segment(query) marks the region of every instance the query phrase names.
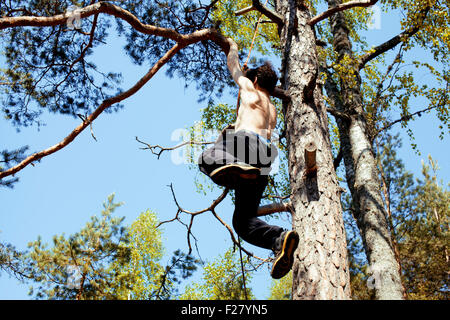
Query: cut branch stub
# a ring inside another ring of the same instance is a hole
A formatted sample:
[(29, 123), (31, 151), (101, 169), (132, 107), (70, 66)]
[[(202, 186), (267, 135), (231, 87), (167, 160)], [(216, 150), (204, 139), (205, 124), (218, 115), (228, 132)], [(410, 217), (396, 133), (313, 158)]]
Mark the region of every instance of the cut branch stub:
[(264, 216), (269, 215), (274, 213), (285, 212), (293, 212), (291, 208), (291, 203), (289, 200), (288, 202), (284, 202), (274, 203), (258, 207), (257, 216)]
[(305, 166), (306, 164), (305, 176), (309, 178), (315, 176), (317, 173), (316, 152), (317, 148), (314, 142), (309, 142), (305, 147)]

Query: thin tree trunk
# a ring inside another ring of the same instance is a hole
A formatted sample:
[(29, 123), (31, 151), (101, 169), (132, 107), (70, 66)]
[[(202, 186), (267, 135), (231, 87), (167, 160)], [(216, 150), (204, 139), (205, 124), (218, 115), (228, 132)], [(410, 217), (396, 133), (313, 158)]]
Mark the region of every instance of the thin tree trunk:
[[(387, 219), (389, 227), (391, 234), (391, 239), (394, 251), (395, 256), (398, 266), (398, 271), (401, 276), (402, 272), (402, 269), (400, 255), (398, 247), (397, 239), (398, 239), (393, 221), (390, 200), (390, 190), (388, 187), (383, 168), (380, 158), (377, 162), (379, 168), (380, 176), (382, 184), (382, 192), (383, 190), (385, 208), (387, 213)], [(402, 293), (405, 300), (407, 299), (406, 289), (402, 281)], [(380, 151), (378, 141), (376, 141), (376, 147), (377, 155)]]
[[(349, 72), (353, 77), (346, 76), (340, 83), (340, 97), (343, 109), (350, 117), (351, 121), (337, 121), (344, 146), (344, 160), (348, 185), (351, 192), (355, 211), (355, 217), (360, 230), (369, 264), (375, 281), (376, 299), (403, 299), (402, 287), (398, 264), (396, 260), (387, 221), (380, 190), (379, 176), (362, 106), (362, 97), (360, 89), (361, 82), (356, 62)], [(333, 45), (340, 59), (347, 56), (352, 60), (352, 49), (343, 13), (339, 12), (330, 18), (334, 41)], [(329, 8), (333, 7), (340, 3), (340, 0), (328, 0)]]
[[(299, 233), (300, 241), (295, 257), (293, 272), (293, 299), (350, 299), (351, 295), (345, 233), (340, 198), (341, 191), (334, 168), (328, 128), (328, 120), (321, 90), (316, 81), (318, 73), (318, 66), (314, 32), (306, 22), (311, 18), (307, 6), (299, 6), (300, 1), (292, 0), (277, 0), (276, 9), (285, 19), (285, 25), (281, 33), (281, 41), (285, 51), (282, 68), (282, 85), (291, 97), (291, 101), (285, 105), (285, 113), (288, 148), (288, 161), (292, 195), (291, 200), (294, 211), (293, 228)], [(305, 150), (312, 141), (316, 146), (316, 157), (317, 171), (307, 174), (306, 155)]]

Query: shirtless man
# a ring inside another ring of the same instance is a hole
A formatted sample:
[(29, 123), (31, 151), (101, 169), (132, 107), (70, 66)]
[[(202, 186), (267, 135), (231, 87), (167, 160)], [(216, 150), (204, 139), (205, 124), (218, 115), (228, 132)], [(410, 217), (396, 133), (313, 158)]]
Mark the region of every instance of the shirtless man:
[(277, 121), (276, 107), (270, 102), (270, 94), (274, 89), (278, 79), (270, 63), (266, 63), (258, 68), (242, 71), (239, 62), (237, 45), (232, 39), (228, 38), (230, 49), (227, 56), (227, 64), (234, 81), (239, 85), (241, 101), (234, 126), (234, 130), (225, 130), (213, 147), (204, 151), (199, 159), (199, 166), (201, 171), (209, 176), (215, 183), (235, 190), (235, 209), (233, 217), (233, 227), (240, 237), (253, 245), (274, 251), (275, 258), (271, 273), (272, 278), (278, 279), (286, 275), (291, 269), (293, 262), (293, 255), (299, 240), (298, 234), (294, 231), (288, 231), (280, 227), (268, 224), (257, 217), (257, 212), (261, 198), (268, 182), (268, 176), (271, 164), (277, 155), (277, 150), (270, 140)]

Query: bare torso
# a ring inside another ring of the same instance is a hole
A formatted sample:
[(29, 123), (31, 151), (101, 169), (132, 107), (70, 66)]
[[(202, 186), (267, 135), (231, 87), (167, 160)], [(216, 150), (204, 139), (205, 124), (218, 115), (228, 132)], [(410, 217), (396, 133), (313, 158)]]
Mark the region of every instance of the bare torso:
[(249, 91), (241, 89), (241, 101), (235, 126), (235, 131), (244, 130), (249, 130), (258, 134), (267, 139), (271, 139), (272, 133), (276, 125), (277, 117), (275, 106), (271, 102), (269, 96), (264, 90), (253, 90)]
[(244, 130), (249, 130), (258, 134), (267, 139), (271, 139), (272, 133), (276, 125), (277, 116), (276, 113), (276, 109), (270, 100), (270, 96), (267, 91), (259, 87), (256, 81), (252, 82), (250, 79), (245, 77), (239, 64), (238, 46), (231, 38), (227, 38), (230, 46), (229, 51), (227, 54), (227, 65), (234, 80), (239, 85), (241, 96), (241, 101), (236, 122), (235, 123), (235, 131)]

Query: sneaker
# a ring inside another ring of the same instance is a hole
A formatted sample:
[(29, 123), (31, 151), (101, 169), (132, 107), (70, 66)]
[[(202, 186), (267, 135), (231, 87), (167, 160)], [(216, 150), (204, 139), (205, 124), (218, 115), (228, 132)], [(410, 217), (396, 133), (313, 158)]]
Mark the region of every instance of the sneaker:
[(242, 179), (250, 180), (257, 179), (260, 174), (260, 169), (256, 167), (240, 162), (225, 165), (218, 168), (211, 172), (210, 176), (213, 181), (217, 184), (223, 186), (233, 189), (237, 186)]
[(299, 241), (299, 237), (296, 231), (284, 231), (276, 241), (275, 247), (273, 251), (275, 252), (275, 260), (272, 267), (271, 274), (272, 278), (279, 279), (285, 276), (291, 269), (293, 264), (294, 258), (294, 253), (298, 245)]

